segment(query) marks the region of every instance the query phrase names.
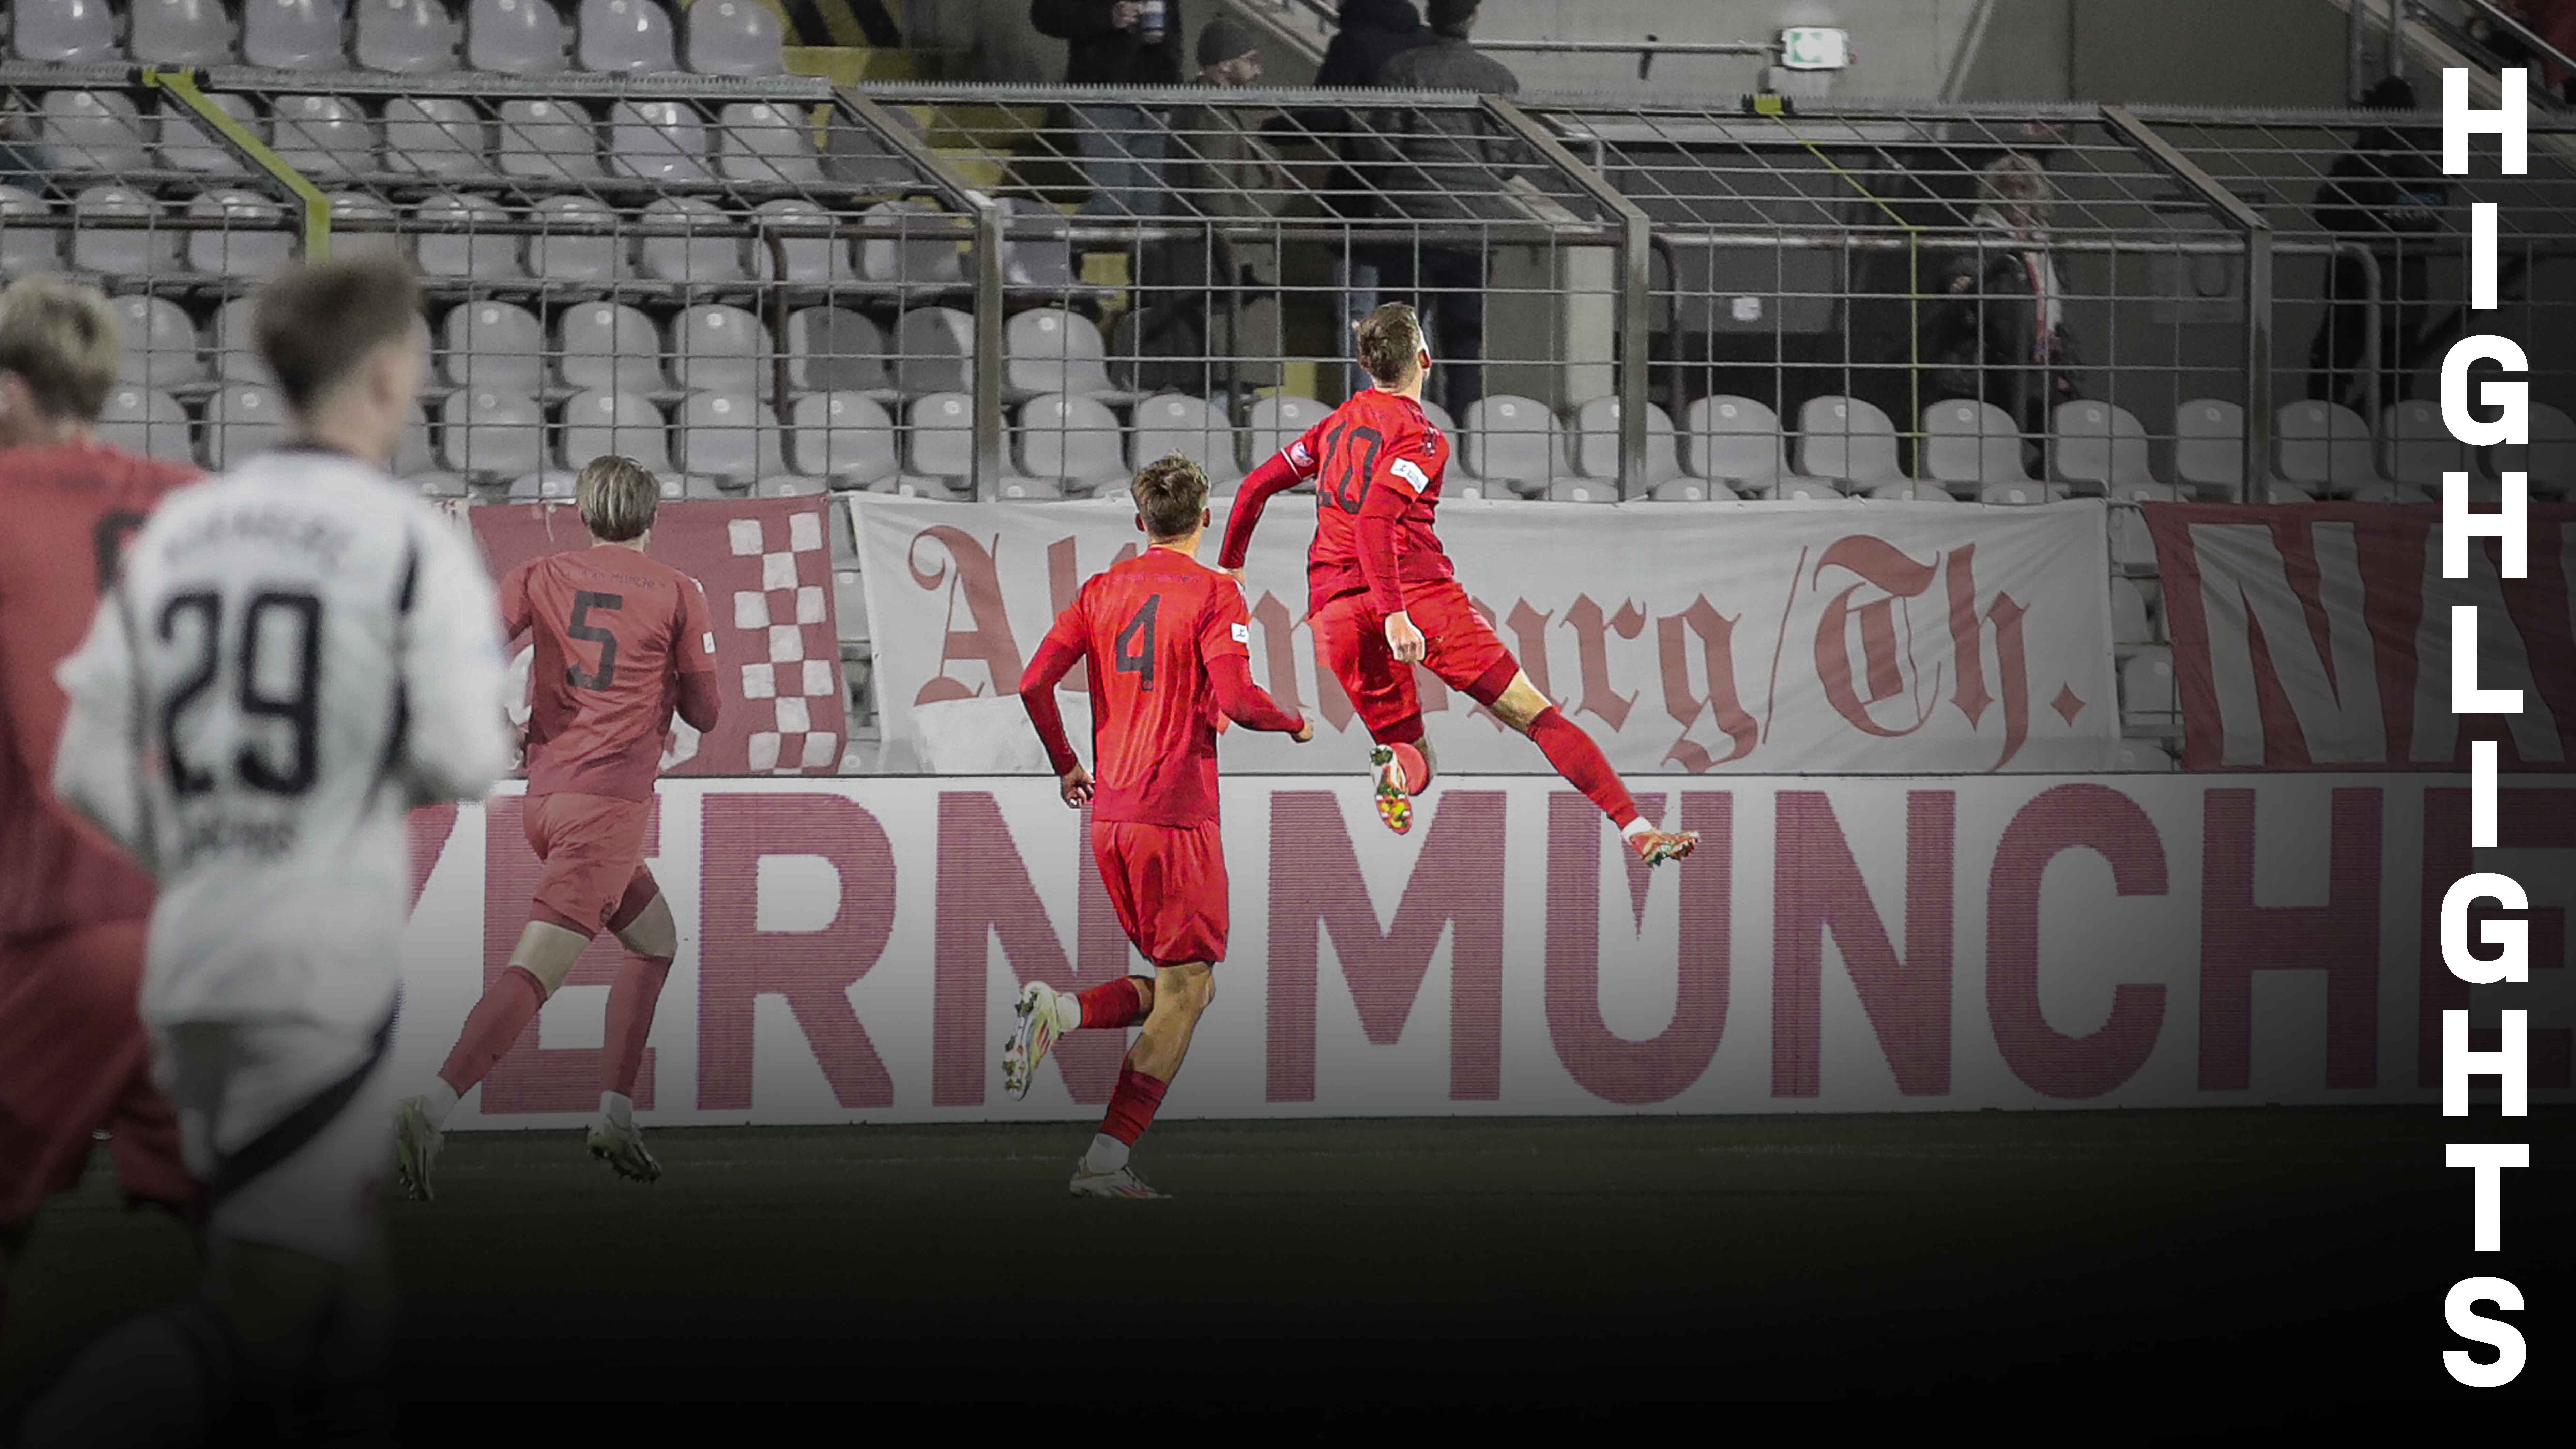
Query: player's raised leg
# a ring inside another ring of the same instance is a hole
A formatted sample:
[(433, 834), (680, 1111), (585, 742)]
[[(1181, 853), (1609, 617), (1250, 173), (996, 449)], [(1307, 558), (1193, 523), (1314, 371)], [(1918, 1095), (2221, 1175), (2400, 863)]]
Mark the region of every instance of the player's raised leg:
[(627, 1179), (651, 1183), (661, 1175), (661, 1165), (643, 1145), (641, 1130), (632, 1122), (633, 1094), (657, 1005), (677, 949), (676, 923), (649, 870), (639, 866), (625, 896), (606, 924), (628, 953), (611, 987), (607, 1008), (600, 1115), (587, 1136), (587, 1149)]
[(1043, 982), (1024, 985), (1016, 1004), (1014, 1027), (1004, 1046), (1005, 1089), (1013, 1099), (1025, 1099), (1037, 1070), (1062, 1036), (1078, 1029), (1123, 1029), (1147, 1018), (1154, 1001), (1154, 978), (1130, 975), (1076, 992), (1060, 992)]

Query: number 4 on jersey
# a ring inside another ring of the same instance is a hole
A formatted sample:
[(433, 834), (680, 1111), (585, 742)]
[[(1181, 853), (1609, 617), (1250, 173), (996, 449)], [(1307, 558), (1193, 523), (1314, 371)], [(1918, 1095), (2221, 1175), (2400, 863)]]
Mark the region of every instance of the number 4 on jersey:
[(1156, 648), (1156, 618), (1161, 597), (1159, 593), (1148, 597), (1116, 636), (1114, 661), (1117, 672), (1140, 674), (1140, 689), (1149, 692), (1153, 689)]

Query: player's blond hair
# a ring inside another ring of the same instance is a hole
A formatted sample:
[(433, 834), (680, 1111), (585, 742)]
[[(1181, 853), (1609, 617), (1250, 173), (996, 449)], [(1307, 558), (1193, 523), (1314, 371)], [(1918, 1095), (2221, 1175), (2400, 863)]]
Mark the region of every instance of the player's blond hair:
[(1356, 328), (1358, 361), (1379, 384), (1391, 386), (1402, 383), (1411, 375), (1424, 348), (1420, 319), (1412, 305), (1395, 301), (1374, 309)]
[(361, 364), (382, 345), (406, 341), (424, 325), (422, 292), (410, 265), (392, 257), (373, 256), (296, 266), (265, 285), (253, 305), (256, 346), (292, 410), (305, 413), (358, 374)]
[(604, 454), (591, 460), (580, 472), (575, 491), (577, 509), (593, 537), (605, 542), (627, 542), (644, 534), (653, 524), (660, 499), (660, 486), (653, 473), (631, 458)]
[(1173, 453), (1155, 461), (1138, 474), (1130, 490), (1149, 537), (1157, 541), (1184, 538), (1200, 527), (1206, 507), (1210, 483), (1198, 464), (1185, 456)]
[(13, 282), (0, 291), (0, 369), (21, 378), (41, 410), (54, 419), (88, 422), (96, 420), (116, 382), (123, 346), (122, 331), (105, 298), (95, 289), (53, 277), (32, 277)]

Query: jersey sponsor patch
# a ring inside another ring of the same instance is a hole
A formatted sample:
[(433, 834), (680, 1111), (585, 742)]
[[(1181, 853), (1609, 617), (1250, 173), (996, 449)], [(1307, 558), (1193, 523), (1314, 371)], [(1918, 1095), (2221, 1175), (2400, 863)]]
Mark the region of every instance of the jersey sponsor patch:
[(1418, 493), (1429, 486), (1429, 479), (1420, 467), (1409, 459), (1399, 459), (1391, 464), (1390, 471), (1396, 476), (1406, 481)]
[(710, 630), (702, 634), (702, 641), (703, 651), (711, 656), (717, 653), (716, 637)]
[(1230, 625), (1230, 632), (1233, 642), (1248, 645), (1249, 640), (1248, 624), (1238, 622)]

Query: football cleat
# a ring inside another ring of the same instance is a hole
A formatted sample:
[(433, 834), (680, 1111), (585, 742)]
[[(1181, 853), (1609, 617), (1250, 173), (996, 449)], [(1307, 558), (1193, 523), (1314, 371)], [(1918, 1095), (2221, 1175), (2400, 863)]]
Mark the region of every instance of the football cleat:
[(1071, 995), (1059, 993), (1043, 983), (1032, 983), (1022, 989), (1015, 1008), (1016, 1021), (1002, 1054), (1006, 1091), (1014, 1100), (1026, 1098), (1036, 1072), (1059, 1037), (1079, 1025), (1079, 1001)]
[(607, 1163), (621, 1177), (631, 1181), (646, 1183), (657, 1181), (662, 1171), (661, 1165), (644, 1146), (640, 1130), (630, 1122), (622, 1125), (603, 1121), (589, 1129), (586, 1145), (591, 1156)]
[(1373, 746), (1371, 753), (1375, 804), (1383, 822), (1398, 835), (1408, 833), (1412, 823), (1413, 797), (1429, 784), (1428, 763), (1417, 748), (1408, 744)]
[(407, 1197), (420, 1201), (434, 1200), (432, 1173), (442, 1142), (442, 1132), (429, 1121), (420, 1096), (401, 1099), (396, 1108), (397, 1170), (398, 1182)]
[(1687, 857), (1694, 852), (1700, 840), (1698, 832), (1670, 832), (1648, 831), (1630, 837), (1633, 847), (1647, 865), (1652, 866)]
[(1128, 1165), (1106, 1173), (1093, 1173), (1078, 1163), (1077, 1170), (1070, 1183), (1070, 1194), (1077, 1197), (1142, 1199), (1158, 1199), (1167, 1197), (1146, 1183)]

